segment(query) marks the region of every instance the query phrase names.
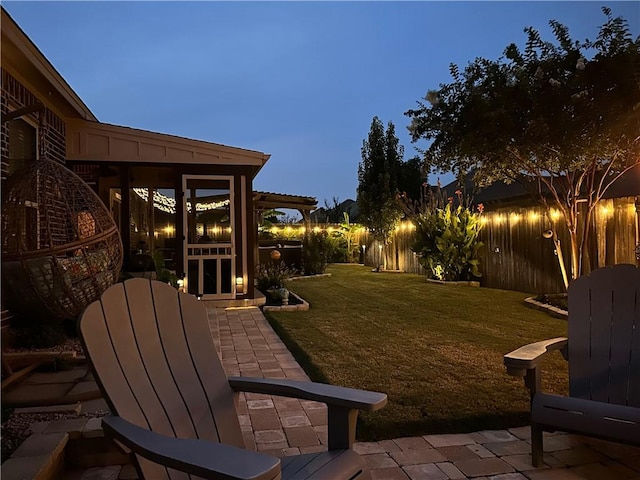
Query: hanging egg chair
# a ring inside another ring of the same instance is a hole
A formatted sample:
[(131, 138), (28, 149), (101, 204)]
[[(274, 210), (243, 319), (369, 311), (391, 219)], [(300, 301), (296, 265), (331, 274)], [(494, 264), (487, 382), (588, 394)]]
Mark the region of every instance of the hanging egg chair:
[(11, 176), (7, 183), (2, 206), (2, 267), (3, 287), (8, 295), (12, 308), (23, 314), (41, 318), (43, 308), (56, 318), (76, 318), (89, 303), (97, 299), (106, 289), (117, 281), (122, 262), (123, 249), (118, 230), (108, 210), (96, 194), (83, 180), (62, 164), (49, 159), (39, 159)]

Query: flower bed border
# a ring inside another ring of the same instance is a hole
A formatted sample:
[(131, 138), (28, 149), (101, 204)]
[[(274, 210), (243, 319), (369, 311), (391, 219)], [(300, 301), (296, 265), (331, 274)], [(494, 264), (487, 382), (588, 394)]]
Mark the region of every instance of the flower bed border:
[(556, 318), (567, 320), (568, 316), (568, 312), (560, 308), (544, 303), (538, 301), (533, 297), (528, 297), (524, 299), (525, 304), (531, 308), (542, 311)]
[(427, 279), (427, 282), (430, 283), (445, 285), (456, 285), (461, 286), (480, 287), (480, 282), (478, 281), (446, 281), (434, 279)]
[(302, 303), (291, 305), (283, 305), (279, 306), (273, 305), (265, 305), (262, 307), (263, 311), (305, 311), (309, 310), (309, 303), (293, 292), (289, 290), (289, 296), (294, 297)]
[(304, 275), (294, 276), (287, 279), (286, 282), (290, 281), (301, 280), (317, 278), (326, 277), (330, 277), (333, 275), (330, 273), (322, 273), (324, 274)]

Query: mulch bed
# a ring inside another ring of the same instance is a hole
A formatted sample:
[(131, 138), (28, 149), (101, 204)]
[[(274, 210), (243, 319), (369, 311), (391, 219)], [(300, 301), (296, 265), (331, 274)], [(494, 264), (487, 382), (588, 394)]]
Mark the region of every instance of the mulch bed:
[(566, 294), (541, 294), (533, 299), (539, 302), (554, 306), (563, 310), (568, 311), (568, 305), (567, 298)]
[(29, 428), (34, 424), (38, 422), (47, 422), (65, 419), (87, 418), (101, 417), (109, 413), (100, 411), (85, 413), (40, 413), (18, 414), (14, 413), (12, 409), (2, 409), (2, 423), (0, 429), (1, 443), (1, 454), (2, 462), (6, 461), (22, 442), (34, 432)]
[[(7, 460), (11, 455), (26, 438), (33, 433), (30, 429), (30, 426), (38, 422), (46, 422), (64, 419), (87, 418), (102, 416), (108, 412), (74, 413), (41, 413), (15, 414), (12, 408), (2, 408), (1, 417), (0, 433), (1, 457), (3, 462)], [(76, 338), (67, 338), (63, 343), (49, 348), (28, 349), (14, 348), (8, 348), (4, 351), (10, 353), (29, 352), (57, 352), (74, 351), (79, 355), (84, 355), (80, 341)], [(43, 365), (35, 371), (47, 371), (47, 365)]]
[[(265, 295), (266, 303), (267, 306), (282, 306), (282, 304), (281, 300), (277, 300), (272, 298), (270, 294), (266, 293)], [(290, 294), (289, 297), (289, 305), (298, 305), (303, 303), (298, 297)]]

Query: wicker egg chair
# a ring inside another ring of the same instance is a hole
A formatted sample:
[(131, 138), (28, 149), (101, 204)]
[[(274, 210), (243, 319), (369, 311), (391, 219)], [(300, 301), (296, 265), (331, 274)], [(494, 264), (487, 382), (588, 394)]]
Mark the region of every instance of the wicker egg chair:
[(41, 318), (41, 309), (46, 308), (55, 318), (76, 318), (87, 305), (99, 298), (102, 293), (117, 280), (122, 263), (123, 249), (118, 230), (109, 212), (99, 198), (83, 180), (62, 164), (48, 159), (39, 159), (11, 176), (6, 186), (2, 208), (2, 266), (3, 286), (14, 309), (21, 313)]

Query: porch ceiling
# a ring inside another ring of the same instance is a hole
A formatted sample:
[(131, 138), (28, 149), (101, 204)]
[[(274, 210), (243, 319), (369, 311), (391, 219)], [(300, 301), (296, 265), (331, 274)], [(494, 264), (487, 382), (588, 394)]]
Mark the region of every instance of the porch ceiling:
[(255, 210), (263, 210), (281, 208), (293, 209), (301, 211), (311, 211), (317, 208), (317, 199), (313, 197), (283, 194), (268, 192), (262, 192), (256, 191), (253, 193), (254, 205)]

